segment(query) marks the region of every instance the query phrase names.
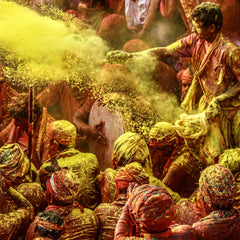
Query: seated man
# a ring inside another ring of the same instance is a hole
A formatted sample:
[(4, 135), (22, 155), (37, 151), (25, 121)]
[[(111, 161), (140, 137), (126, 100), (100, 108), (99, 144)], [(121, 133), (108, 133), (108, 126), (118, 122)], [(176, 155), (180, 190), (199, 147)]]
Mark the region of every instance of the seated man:
[[(15, 97), (12, 102), (9, 106), (8, 110), (13, 118), (10, 124), (4, 129), (0, 133), (0, 146), (2, 146), (11, 143), (18, 143), (22, 150), (29, 156), (31, 156), (31, 160), (37, 169), (40, 167), (43, 162), (47, 160), (47, 151), (49, 147), (47, 138), (46, 133), (46, 129), (49, 123), (55, 120), (46, 112), (48, 111), (44, 108), (41, 108), (39, 104), (35, 98), (34, 103), (34, 109), (33, 120), (34, 124), (33, 135), (29, 137), (30, 131), (30, 126), (28, 126), (29, 100), (29, 95), (26, 93), (22, 93)], [(29, 143), (31, 139), (31, 145)]]
[(44, 177), (48, 176), (50, 174), (49, 169), (52, 159), (57, 159), (59, 166), (62, 168), (66, 167), (70, 170), (77, 175), (80, 180), (79, 189), (79, 194), (77, 197), (78, 202), (85, 207), (93, 209), (96, 207), (100, 200), (100, 194), (97, 187), (96, 182), (96, 177), (100, 171), (99, 165), (97, 159), (95, 155), (91, 153), (83, 153), (75, 149), (76, 130), (75, 126), (71, 123), (65, 120), (57, 120), (50, 124), (47, 131), (50, 143), (49, 156), (49, 160), (41, 166), (39, 172), (42, 184), (45, 185), (45, 181)]
[(105, 240), (113, 240), (114, 236), (115, 227), (120, 216), (122, 211), (122, 208), (125, 204), (127, 200), (127, 190), (128, 186), (132, 183), (137, 183), (138, 185), (145, 184), (149, 183), (149, 178), (140, 164), (133, 162), (123, 167), (118, 170), (115, 179), (118, 196), (114, 202), (110, 203), (101, 203), (94, 211), (99, 220), (100, 224), (100, 239)]
[[(30, 201), (33, 206), (36, 213), (44, 208), (45, 208), (45, 195), (43, 190), (40, 184), (38, 173), (34, 165), (33, 165), (17, 143), (13, 144), (9, 144), (0, 148), (0, 170), (2, 177), (8, 181), (12, 187), (22, 194), (28, 201)], [(0, 195), (0, 203), (1, 201), (0, 212), (2, 213), (6, 213), (10, 212), (15, 209), (16, 205), (13, 200), (11, 196), (6, 192), (2, 192)]]
[[(67, 169), (61, 169), (51, 174), (46, 183), (46, 195), (48, 206), (45, 210), (50, 211), (56, 211), (60, 214), (64, 221), (64, 227), (62, 232), (61, 239), (81, 239), (84, 235), (84, 239), (97, 239), (99, 226), (98, 221), (93, 211), (80, 205), (76, 200), (79, 190), (80, 181), (76, 174)], [(35, 227), (38, 221), (34, 221), (29, 228), (27, 233), (27, 237), (36, 237)]]
[(47, 181), (46, 186), (46, 194), (49, 205), (45, 210), (56, 210), (62, 217), (65, 223), (64, 225), (64, 229), (62, 233), (61, 239), (70, 239), (73, 237), (76, 239), (80, 239), (84, 236), (85, 239), (97, 239), (98, 233), (99, 224), (97, 219), (93, 211), (87, 208), (84, 208), (77, 203), (76, 198), (79, 192), (80, 181), (77, 176), (77, 175), (66, 169), (62, 169), (62, 170), (54, 172), (51, 176)]
[(197, 150), (191, 148), (185, 143), (183, 138), (179, 136), (173, 125), (169, 123), (165, 122), (157, 122), (152, 128), (149, 134), (150, 142), (150, 149), (152, 154), (153, 168), (155, 172), (155, 176), (159, 176), (162, 180), (165, 185), (174, 191), (178, 192), (182, 197), (189, 197), (195, 190), (198, 186), (198, 181), (200, 176), (200, 172), (206, 167), (206, 163), (198, 157), (197, 157), (195, 151)]
[(231, 171), (224, 167), (219, 164), (215, 164), (206, 168), (201, 174), (199, 182), (199, 191), (203, 198), (203, 201), (206, 212), (208, 215), (192, 225), (192, 226), (197, 232), (199, 239), (209, 240), (226, 239), (236, 240), (239, 239), (240, 233), (240, 220), (239, 213), (233, 208), (233, 204), (236, 196), (238, 187), (235, 179)]
[(164, 188), (153, 186), (148, 184), (144, 184), (133, 189), (129, 197), (127, 202), (123, 208), (121, 216), (117, 224), (115, 232), (115, 240), (134, 239), (180, 239), (193, 240), (197, 239), (196, 237), (196, 233), (190, 226), (186, 225), (179, 226), (173, 224), (173, 220), (175, 211), (175, 205), (173, 200), (169, 194)]
[(234, 175), (235, 178), (237, 182), (238, 188), (237, 194), (234, 201), (233, 206), (234, 208), (238, 210), (239, 213), (240, 209), (240, 148), (235, 148), (233, 149), (228, 149), (223, 152), (224, 153), (220, 155), (218, 163), (223, 166), (231, 170), (231, 171)]

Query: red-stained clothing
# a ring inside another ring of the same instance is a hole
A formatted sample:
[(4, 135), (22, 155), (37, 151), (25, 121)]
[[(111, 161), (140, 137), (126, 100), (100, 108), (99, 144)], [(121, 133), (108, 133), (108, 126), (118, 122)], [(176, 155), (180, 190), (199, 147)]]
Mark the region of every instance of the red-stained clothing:
[(51, 205), (46, 208), (46, 210), (55, 210), (63, 217), (64, 223), (65, 228), (64, 229), (61, 236), (61, 239), (65, 239), (69, 240), (73, 239), (77, 239), (94, 240), (98, 238), (98, 234), (99, 224), (98, 220), (96, 216), (92, 210), (86, 208), (82, 209), (74, 202), (72, 205), (68, 206), (59, 206)]
[(191, 201), (190, 199), (184, 198), (186, 199), (182, 199), (176, 203), (176, 210), (175, 214), (174, 221), (179, 224), (184, 224), (191, 225), (195, 223), (206, 216), (207, 216), (207, 214), (203, 205), (203, 204), (200, 199), (197, 201)]
[(172, 225), (166, 230), (160, 233), (156, 233), (152, 234), (148, 233), (143, 234), (143, 237), (125, 237), (115, 238), (114, 240), (157, 240), (168, 240), (172, 239), (177, 240), (197, 240), (197, 236), (195, 231), (193, 230), (191, 226), (187, 225)]
[(136, 187), (130, 195), (125, 205), (122, 210), (120, 218), (116, 226), (115, 233), (115, 240), (130, 239), (186, 239), (184, 240), (192, 239), (196, 239), (196, 234), (194, 230), (190, 226), (186, 225), (175, 225), (173, 221), (175, 210), (175, 204), (169, 193), (163, 188), (162, 188), (147, 184), (143, 184), (138, 187)]
[(207, 166), (201, 162), (197, 159), (187, 150), (184, 151), (171, 165), (166, 175), (163, 180), (163, 183), (172, 190), (179, 193), (182, 197), (190, 197), (191, 194), (196, 190), (198, 186), (198, 182), (200, 175), (201, 171)]
[(135, 227), (131, 224), (131, 218), (128, 212), (129, 211), (127, 207), (127, 205), (126, 204), (123, 208), (121, 217), (119, 221), (118, 222), (115, 232), (115, 236), (114, 240), (126, 240), (143, 239), (141, 240), (148, 239), (167, 239), (188, 240), (193, 240), (197, 239), (196, 237), (196, 233), (192, 228), (191, 226), (187, 225), (178, 225), (174, 224), (170, 225), (167, 229), (158, 233), (141, 233), (139, 228)]
[(114, 237), (115, 225), (116, 227), (117, 222), (120, 217), (122, 210), (122, 209), (125, 204), (127, 200), (127, 198), (123, 196), (118, 198), (112, 203), (103, 203), (98, 206), (94, 211), (99, 220), (100, 224), (100, 239), (103, 240), (112, 240)]
[[(43, 108), (43, 112), (37, 121), (34, 125), (34, 131), (32, 143), (32, 157), (31, 161), (35, 166), (38, 169), (44, 161), (45, 162), (48, 158), (49, 143), (50, 144), (47, 134), (47, 127), (54, 119), (49, 115), (48, 114), (46, 108)], [(14, 143), (18, 143), (23, 151), (27, 154), (28, 150), (28, 136), (26, 132), (15, 124), (15, 120), (13, 119), (9, 125), (4, 129), (0, 132), (0, 143), (2, 146), (7, 144)]]
[[(229, 89), (233, 90), (234, 86), (240, 82), (240, 48), (220, 33), (215, 39), (215, 43), (211, 45), (204, 39), (199, 39), (196, 34), (192, 34), (166, 47), (166, 53), (176, 57), (192, 57), (194, 74), (200, 73), (197, 77), (198, 84), (197, 89), (201, 89), (204, 95), (199, 101), (198, 110), (200, 112), (204, 111), (209, 103), (216, 97), (225, 93), (226, 100), (221, 102), (220, 115), (221, 130), (224, 137), (225, 143), (228, 148), (234, 148), (237, 141), (239, 128), (238, 124), (233, 124), (234, 122), (238, 121), (236, 112), (240, 107), (239, 95), (232, 96), (231, 93), (226, 93)], [(194, 99), (194, 93), (193, 96), (190, 101)], [(207, 53), (210, 48), (212, 50)]]
[(236, 211), (232, 210), (228, 210), (230, 211), (225, 210), (223, 211), (219, 210), (211, 213), (206, 217), (197, 222), (192, 226), (197, 232), (199, 239), (206, 240), (220, 240), (218, 239), (225, 240), (236, 240), (240, 239), (240, 217), (239, 215)]
[[(209, 103), (213, 98), (221, 94), (231, 87), (238, 81), (240, 81), (240, 48), (225, 37), (221, 33), (218, 45), (210, 56), (208, 63), (204, 69), (203, 73), (200, 75), (200, 79), (203, 91), (206, 97), (206, 101)], [(196, 34), (192, 34), (186, 37), (167, 47), (167, 49), (173, 56), (178, 57), (192, 57), (194, 70), (202, 61), (210, 45), (206, 40), (199, 39)]]
[(8, 110), (7, 106), (10, 102), (12, 98), (13, 97), (17, 95), (18, 93), (5, 82), (1, 84), (0, 91), (0, 127), (0, 131), (6, 127), (11, 121), (11, 118), (9, 113)]
[(67, 121), (73, 122), (73, 117), (75, 113), (79, 110), (81, 113), (82, 120), (86, 123), (88, 122), (88, 116), (92, 105), (95, 100), (92, 97), (90, 91), (84, 90), (80, 92), (79, 89), (75, 89), (67, 85), (67, 83), (63, 81), (63, 82), (49, 84), (37, 97), (38, 100), (43, 107), (49, 108), (53, 106), (58, 103), (60, 104), (60, 114), (59, 119), (69, 120)]
[(124, 12), (125, 1), (121, 0), (105, 0), (104, 3), (105, 1), (105, 5), (106, 9), (110, 12), (112, 12), (120, 14), (122, 14), (123, 16)]

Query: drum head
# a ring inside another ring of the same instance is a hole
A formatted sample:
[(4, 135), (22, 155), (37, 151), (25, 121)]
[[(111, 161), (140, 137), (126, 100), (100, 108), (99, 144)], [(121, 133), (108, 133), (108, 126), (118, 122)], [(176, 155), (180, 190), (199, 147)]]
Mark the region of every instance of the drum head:
[(105, 136), (107, 141), (106, 145), (101, 144), (95, 139), (89, 138), (88, 142), (89, 146), (89, 151), (95, 154), (98, 160), (101, 170), (103, 171), (107, 168), (113, 168), (112, 161), (112, 154), (114, 143), (119, 136), (125, 133), (125, 128), (122, 114), (121, 113), (117, 106), (115, 106), (113, 111), (104, 106), (100, 105), (96, 102), (92, 106), (89, 117), (89, 125), (92, 126), (98, 124), (103, 123), (102, 131)]

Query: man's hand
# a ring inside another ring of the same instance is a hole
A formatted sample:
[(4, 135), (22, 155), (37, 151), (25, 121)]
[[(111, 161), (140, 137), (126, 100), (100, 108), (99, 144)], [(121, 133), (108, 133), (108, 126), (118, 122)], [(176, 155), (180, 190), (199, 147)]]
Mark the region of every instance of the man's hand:
[(102, 126), (103, 128), (104, 124), (102, 121), (100, 124), (97, 124), (93, 126), (89, 126), (88, 130), (87, 131), (87, 135), (91, 138), (96, 139), (97, 142), (103, 145), (106, 145), (107, 143), (106, 137), (105, 136), (102, 131)]
[(131, 53), (124, 52), (119, 50), (115, 50), (117, 51), (112, 51), (108, 52), (106, 58), (109, 63), (113, 64), (120, 63), (124, 63), (125, 61), (133, 56)]
[(206, 110), (205, 114), (207, 118), (208, 119), (216, 117), (219, 113), (220, 106), (219, 104), (219, 100), (218, 102), (217, 98), (213, 98), (213, 99), (208, 106)]

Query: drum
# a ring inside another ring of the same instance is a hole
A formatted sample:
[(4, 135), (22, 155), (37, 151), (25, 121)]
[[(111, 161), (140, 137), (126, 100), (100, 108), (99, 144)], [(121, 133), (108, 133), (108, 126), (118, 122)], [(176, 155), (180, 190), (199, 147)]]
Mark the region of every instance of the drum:
[(101, 170), (103, 171), (107, 168), (113, 168), (112, 161), (112, 152), (115, 140), (122, 134), (125, 132), (124, 121), (121, 113), (117, 105), (112, 112), (106, 106), (100, 105), (96, 102), (92, 106), (90, 113), (89, 118), (89, 126), (98, 124), (103, 123), (102, 131), (105, 136), (107, 140), (105, 147), (101, 142), (99, 142), (93, 139), (88, 139), (89, 149), (90, 152), (95, 154), (98, 160)]
[(91, 109), (89, 117), (89, 125), (92, 126), (103, 123), (102, 131), (105, 136), (107, 141), (106, 145), (103, 144), (95, 139), (91, 139), (89, 138), (88, 142), (89, 148), (89, 152), (94, 153), (97, 157), (101, 170), (103, 171), (107, 168), (112, 168), (112, 155), (114, 144), (118, 137), (124, 133), (129, 131), (138, 133), (144, 136), (147, 142), (148, 135), (150, 130), (152, 126), (156, 122), (156, 118), (155, 113), (149, 104), (143, 99), (136, 99), (125, 95), (121, 93), (112, 93), (104, 95), (100, 103), (98, 101), (94, 103)]

